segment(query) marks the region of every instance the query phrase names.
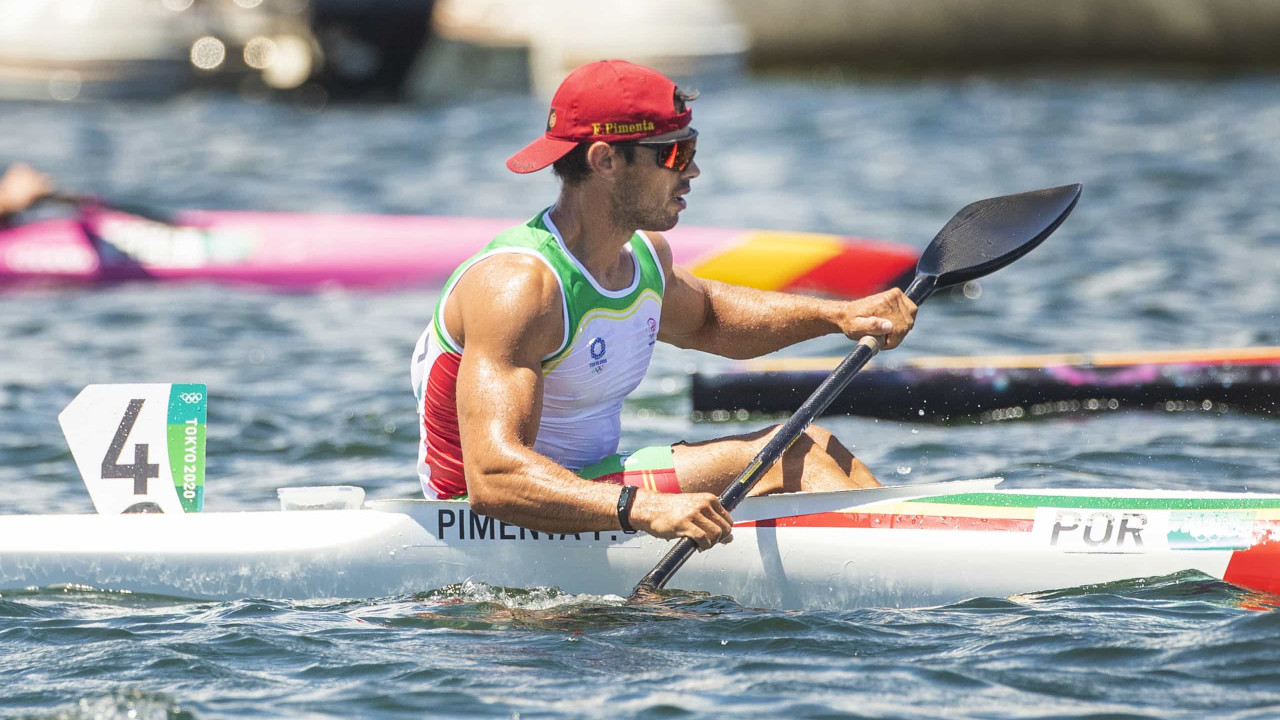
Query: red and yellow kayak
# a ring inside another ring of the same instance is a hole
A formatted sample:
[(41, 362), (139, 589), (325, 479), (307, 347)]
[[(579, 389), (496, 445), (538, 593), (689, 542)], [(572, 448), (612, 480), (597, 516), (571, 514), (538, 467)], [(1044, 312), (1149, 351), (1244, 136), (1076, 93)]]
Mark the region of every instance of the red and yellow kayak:
[[(0, 285), (24, 282), (88, 283), (133, 280), (171, 281), (186, 280), (244, 284), (294, 290), (328, 286), (377, 287), (428, 286), (442, 283), (454, 269), (500, 232), (523, 221), (458, 217), (191, 211), (176, 213), (171, 224), (86, 206), (73, 218), (42, 220), (0, 231)], [(819, 292), (834, 296), (861, 297), (901, 283), (912, 274), (919, 253), (909, 246), (858, 238), (818, 234), (681, 226), (667, 233), (677, 262), (703, 277), (771, 290)]]

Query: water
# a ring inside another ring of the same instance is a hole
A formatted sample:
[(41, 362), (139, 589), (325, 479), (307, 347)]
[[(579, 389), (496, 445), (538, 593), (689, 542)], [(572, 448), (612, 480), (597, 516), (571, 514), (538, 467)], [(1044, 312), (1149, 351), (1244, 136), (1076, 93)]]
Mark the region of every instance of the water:
[[(743, 607), (730, 598), (675, 594), (657, 606), (626, 606), (619, 598), (566, 595), (546, 588), (428, 587), (419, 595), (342, 603), (248, 599), (224, 604), (53, 587), (0, 597), (0, 714), (44, 718), (756, 717), (837, 718), (1275, 717), (1280, 714), (1280, 618), (1265, 598), (1193, 574), (915, 609), (788, 612)], [(983, 197), (1069, 182), (1086, 184), (1081, 205), (1053, 239), (969, 295), (930, 302), (900, 355), (1059, 352), (1280, 344), (1280, 202), (1280, 77), (1135, 77), (1119, 74), (830, 82), (772, 79), (706, 95), (695, 104), (702, 166), (684, 222), (838, 232), (924, 244), (964, 204)], [(196, 381), (210, 385), (208, 510), (268, 508), (281, 484), (353, 483), (375, 498), (412, 496), (416, 429), (407, 375), (409, 351), (434, 302), (435, 290), (285, 295), (213, 287), (131, 285), (94, 290), (32, 289), (0, 297), (0, 512), (91, 512), (55, 417), (83, 385), (93, 382)], [(441, 108), (360, 107), (313, 110), (197, 96), (154, 105), (0, 105), (0, 163), (23, 158), (56, 174), (64, 187), (178, 207), (528, 216), (552, 199), (553, 180), (507, 174), (502, 160), (538, 132), (545, 108), (526, 97), (497, 97)], [(1149, 487), (1280, 492), (1280, 422), (1251, 416), (1170, 412), (941, 428), (846, 418), (824, 420), (890, 485), (1002, 474), (1014, 487)], [(625, 446), (711, 437), (754, 427), (752, 423), (694, 424), (688, 420), (685, 371), (718, 361), (664, 347), (627, 413)], [(839, 353), (843, 342), (825, 338), (787, 352)]]

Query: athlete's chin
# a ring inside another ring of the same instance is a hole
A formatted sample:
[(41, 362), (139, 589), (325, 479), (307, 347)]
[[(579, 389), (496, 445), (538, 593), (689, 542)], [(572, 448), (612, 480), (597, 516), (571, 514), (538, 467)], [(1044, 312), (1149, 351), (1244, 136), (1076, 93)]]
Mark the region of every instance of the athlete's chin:
[(657, 232), (665, 232), (670, 230), (676, 226), (678, 222), (678, 213), (672, 213), (660, 218), (655, 218), (650, 222), (646, 224), (645, 229)]
[(676, 198), (671, 205), (668, 211), (661, 213), (656, 213), (647, 225), (646, 229), (658, 232), (664, 232), (670, 230), (676, 226), (679, 220), (679, 214), (686, 206), (686, 202), (681, 198)]

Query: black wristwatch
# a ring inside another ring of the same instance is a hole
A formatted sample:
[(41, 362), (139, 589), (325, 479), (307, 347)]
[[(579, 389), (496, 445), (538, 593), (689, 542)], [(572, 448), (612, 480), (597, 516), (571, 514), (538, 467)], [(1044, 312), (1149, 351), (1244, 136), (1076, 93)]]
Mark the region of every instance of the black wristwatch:
[(629, 521), (630, 512), (638, 489), (637, 486), (627, 485), (623, 485), (617, 504), (617, 518), (622, 529), (627, 532), (635, 532)]

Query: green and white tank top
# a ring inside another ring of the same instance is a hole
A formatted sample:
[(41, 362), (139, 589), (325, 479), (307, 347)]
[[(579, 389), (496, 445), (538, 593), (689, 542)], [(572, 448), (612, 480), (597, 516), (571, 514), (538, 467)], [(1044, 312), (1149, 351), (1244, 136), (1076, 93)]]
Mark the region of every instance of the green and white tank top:
[(526, 223), (501, 234), (454, 272), (441, 293), (431, 323), (421, 335), (414, 352), (411, 373), (419, 411), (421, 438), (418, 469), (425, 493), (430, 497), (455, 497), (466, 492), (458, 430), (455, 388), (457, 368), (464, 350), (448, 333), (443, 320), (443, 307), (460, 277), (477, 262), (500, 253), (521, 253), (539, 257), (555, 275), (561, 288), (564, 334), (555, 350), (541, 361), (544, 378), (542, 412), (534, 449), (568, 469), (578, 470), (616, 452), (621, 432), (621, 411), (625, 398), (640, 384), (647, 370), (658, 334), (665, 278), (651, 241), (638, 231), (623, 250), (635, 266), (630, 286), (615, 291), (603, 287), (566, 247), (547, 210)]

